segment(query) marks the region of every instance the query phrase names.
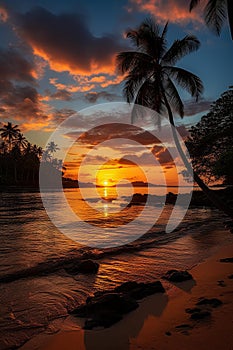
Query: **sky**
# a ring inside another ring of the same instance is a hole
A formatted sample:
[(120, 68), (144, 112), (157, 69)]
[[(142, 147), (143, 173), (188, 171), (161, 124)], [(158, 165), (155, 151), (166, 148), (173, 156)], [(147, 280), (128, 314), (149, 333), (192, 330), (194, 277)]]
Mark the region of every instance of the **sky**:
[[(185, 103), (185, 118), (181, 121), (177, 119), (178, 125), (184, 124), (187, 129), (209, 110), (210, 104), (232, 85), (233, 77), (232, 69), (233, 53), (233, 46), (227, 26), (225, 24), (220, 37), (215, 37), (204, 24), (201, 7), (189, 14), (187, 0), (84, 0), (49, 1), (45, 0), (9, 0), (0, 2), (0, 114), (0, 123), (10, 121), (18, 125), (30, 142), (44, 146), (52, 132), (64, 121), (75, 113), (102, 103), (124, 102), (122, 94), (122, 77), (116, 70), (115, 58), (117, 53), (132, 49), (129, 42), (125, 37), (125, 33), (128, 28), (135, 28), (147, 17), (152, 15), (162, 27), (169, 20), (168, 43), (172, 44), (173, 40), (192, 33), (197, 36), (201, 43), (200, 49), (180, 61), (179, 65), (191, 71), (202, 79), (205, 90), (198, 104), (185, 94), (181, 95)], [(161, 148), (156, 153), (162, 157)], [(87, 180), (94, 181), (91, 177), (87, 175)], [(69, 158), (70, 166), (73, 159)], [(107, 151), (111, 153), (110, 146)]]

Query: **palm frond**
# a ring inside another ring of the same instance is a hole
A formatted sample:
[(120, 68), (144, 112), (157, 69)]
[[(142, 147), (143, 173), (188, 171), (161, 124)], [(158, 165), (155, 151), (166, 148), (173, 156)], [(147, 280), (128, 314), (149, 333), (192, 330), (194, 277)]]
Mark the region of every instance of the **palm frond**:
[(162, 32), (161, 36), (164, 40), (166, 38), (167, 30), (168, 30), (168, 26), (169, 22), (167, 21)]
[(191, 96), (196, 98), (196, 102), (197, 101), (203, 91), (203, 84), (200, 78), (192, 73), (184, 69), (176, 67), (163, 67), (164, 70), (168, 76), (169, 77), (173, 78), (178, 84), (180, 86), (191, 94)]
[(166, 48), (166, 37), (165, 39), (167, 26), (166, 24), (164, 30), (161, 35), (159, 26), (151, 16), (144, 21), (142, 23), (136, 30), (132, 30), (128, 31), (127, 36), (140, 51), (146, 53), (155, 59), (159, 60), (164, 52)]
[(127, 101), (129, 103), (133, 102), (138, 91), (140, 87), (144, 83), (145, 79), (145, 78), (144, 74), (135, 74), (129, 73), (124, 80), (125, 80), (125, 84), (123, 90), (123, 94)]
[(233, 1), (231, 0), (227, 0), (227, 6), (228, 18), (230, 30), (232, 41), (233, 39)]
[(204, 9), (204, 13), (205, 21), (207, 25), (215, 34), (220, 35), (220, 34), (223, 24), (227, 17), (227, 5), (226, 0), (209, 0), (207, 4)]
[(141, 86), (139, 89), (135, 99), (135, 103), (140, 105), (154, 110), (159, 113), (161, 112), (162, 100), (161, 89), (160, 91), (159, 84), (157, 84), (149, 80), (146, 80)]
[(164, 55), (161, 62), (163, 64), (167, 64), (171, 65), (175, 64), (175, 63), (186, 55), (194, 51), (198, 50), (199, 46), (200, 48), (200, 43), (198, 39), (193, 35), (187, 35), (181, 40), (175, 40), (170, 48)]
[(144, 20), (139, 28), (141, 28), (143, 31), (143, 28), (147, 28), (149, 31), (151, 35), (152, 33), (154, 37), (160, 37), (160, 26), (156, 23), (154, 18), (151, 16)]
[(138, 47), (139, 43), (139, 35), (137, 30), (128, 29), (126, 33), (126, 37), (130, 39), (133, 45), (133, 46)]
[(189, 9), (190, 13), (193, 9), (194, 8), (199, 4), (200, 0), (191, 0), (189, 7)]
[(129, 51), (127, 52), (122, 52), (117, 55), (116, 59), (117, 67), (118, 71), (122, 73), (123, 74), (128, 73), (126, 72), (131, 71), (137, 67), (138, 71), (143, 70), (145, 70), (146, 65), (148, 68), (148, 64), (150, 64), (151, 58), (146, 54), (142, 52)]
[(164, 85), (164, 89), (168, 100), (171, 105), (178, 114), (183, 118), (184, 114), (184, 107), (183, 103), (175, 86), (173, 82), (169, 77), (165, 82)]
[[(141, 86), (138, 91), (135, 98), (131, 116), (131, 121), (134, 122), (139, 116), (143, 117), (144, 113), (144, 109), (139, 106), (145, 107), (151, 109), (155, 111), (160, 115), (161, 112), (163, 112), (163, 103), (161, 91), (161, 90), (158, 83), (157, 85), (154, 81), (148, 80), (146, 80)], [(156, 122), (159, 128), (161, 127), (160, 122), (161, 122), (160, 118), (157, 118)]]

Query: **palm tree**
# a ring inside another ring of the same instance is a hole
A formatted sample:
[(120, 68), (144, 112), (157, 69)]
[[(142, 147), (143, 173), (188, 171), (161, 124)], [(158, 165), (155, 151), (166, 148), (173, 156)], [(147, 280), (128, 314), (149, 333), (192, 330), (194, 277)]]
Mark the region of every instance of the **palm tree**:
[(57, 144), (56, 145), (54, 141), (52, 141), (47, 145), (46, 149), (49, 150), (47, 151), (53, 155), (58, 149), (59, 151), (59, 148)]
[(12, 144), (14, 140), (15, 139), (17, 138), (19, 133), (20, 133), (20, 130), (18, 129), (18, 125), (14, 125), (14, 127), (11, 122), (9, 122), (6, 124), (1, 128), (0, 129), (1, 136), (3, 140), (7, 141), (9, 149), (10, 151), (12, 148)]
[(43, 154), (43, 152), (42, 147), (40, 147), (35, 144), (32, 146), (32, 148), (31, 152), (40, 160)]
[(26, 138), (22, 133), (18, 133), (17, 137), (13, 142), (14, 144), (18, 146), (20, 150), (26, 149), (28, 142)]
[[(231, 0), (209, 0), (204, 8), (204, 16), (206, 24), (215, 34), (220, 35), (223, 25), (227, 20), (228, 19), (230, 30), (232, 41), (233, 39), (233, 1)], [(199, 4), (200, 0), (191, 0), (189, 9), (191, 11)]]
[(47, 149), (43, 151), (43, 155), (42, 160), (45, 162), (51, 162), (52, 158), (49, 151), (47, 150), (49, 149)]
[[(124, 95), (128, 103), (132, 102), (152, 109), (159, 113), (167, 112), (172, 129), (173, 137), (178, 151), (189, 173), (192, 173), (192, 166), (187, 159), (185, 154), (180, 144), (175, 126), (173, 115), (173, 109), (183, 118), (184, 112), (184, 106), (176, 87), (175, 82), (198, 100), (203, 90), (203, 86), (200, 78), (188, 71), (176, 66), (177, 61), (186, 55), (198, 49), (200, 45), (199, 41), (195, 36), (189, 35), (180, 40), (175, 40), (170, 48), (167, 50), (166, 37), (168, 23), (160, 34), (160, 27), (150, 18), (145, 21), (135, 30), (129, 30), (127, 36), (132, 42), (137, 51), (122, 52), (118, 54), (117, 59), (118, 67), (122, 74), (127, 74), (125, 78)], [(233, 217), (233, 213), (203, 182), (194, 171), (194, 180), (216, 206), (230, 216)]]

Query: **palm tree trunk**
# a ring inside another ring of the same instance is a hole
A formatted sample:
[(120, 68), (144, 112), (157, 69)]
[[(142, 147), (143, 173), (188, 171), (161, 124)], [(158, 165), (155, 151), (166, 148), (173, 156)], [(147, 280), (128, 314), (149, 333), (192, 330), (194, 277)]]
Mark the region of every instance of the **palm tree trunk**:
[(231, 0), (227, 0), (227, 7), (228, 15), (228, 19), (230, 30), (232, 41), (233, 39), (233, 1)]
[(233, 219), (233, 213), (232, 209), (223, 202), (220, 197), (216, 195), (213, 190), (210, 190), (209, 188), (202, 180), (193, 169), (192, 166), (188, 160), (180, 144), (177, 134), (176, 126), (175, 125), (172, 111), (164, 91), (163, 92), (163, 96), (166, 107), (168, 112), (169, 120), (169, 121), (172, 126), (172, 132), (175, 144), (183, 162), (189, 173), (194, 175), (193, 176), (194, 180), (202, 190), (210, 201), (221, 211)]

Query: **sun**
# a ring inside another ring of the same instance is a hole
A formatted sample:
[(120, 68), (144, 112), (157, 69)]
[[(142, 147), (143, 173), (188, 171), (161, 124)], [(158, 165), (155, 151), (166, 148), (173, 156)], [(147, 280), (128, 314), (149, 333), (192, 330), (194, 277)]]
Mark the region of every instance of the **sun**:
[(104, 180), (103, 183), (104, 186), (108, 186), (109, 185), (109, 181), (108, 180)]

